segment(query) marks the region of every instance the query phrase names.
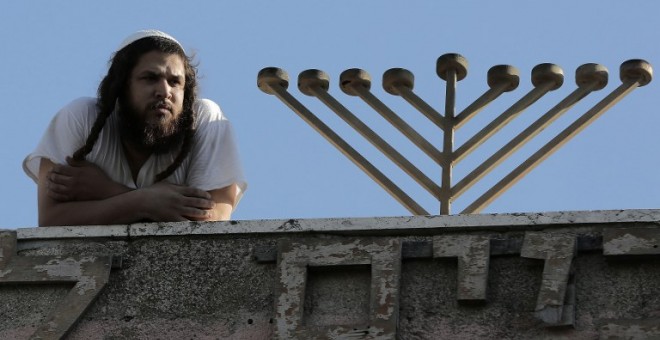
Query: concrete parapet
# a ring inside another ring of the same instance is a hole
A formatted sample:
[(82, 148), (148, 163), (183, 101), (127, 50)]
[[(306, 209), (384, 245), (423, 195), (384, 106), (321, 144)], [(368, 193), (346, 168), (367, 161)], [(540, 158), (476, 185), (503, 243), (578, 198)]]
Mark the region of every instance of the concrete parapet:
[(56, 338), (79, 339), (322, 339), (334, 338), (377, 339), (541, 339), (652, 338), (660, 336), (660, 262), (658, 256), (660, 209), (522, 214), (431, 216), (376, 218), (237, 221), (206, 223), (163, 223), (111, 226), (31, 228), (0, 232), (0, 339)]

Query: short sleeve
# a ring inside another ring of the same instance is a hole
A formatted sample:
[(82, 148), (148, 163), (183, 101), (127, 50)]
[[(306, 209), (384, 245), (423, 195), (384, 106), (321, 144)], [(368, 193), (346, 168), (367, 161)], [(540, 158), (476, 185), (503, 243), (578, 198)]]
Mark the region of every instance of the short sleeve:
[(91, 126), (96, 117), (96, 100), (93, 98), (80, 98), (73, 101), (60, 110), (51, 121), (35, 150), (26, 157), (23, 162), (23, 168), (26, 174), (36, 182), (38, 181), (39, 166), (42, 158), (50, 159), (53, 163), (64, 164), (67, 156), (71, 156), (75, 150), (84, 144)]
[(234, 130), (230, 122), (223, 114), (217, 104), (209, 100), (203, 99), (196, 103), (197, 117), (195, 138), (191, 152), (190, 164), (186, 181), (187, 185), (208, 191), (222, 188), (235, 183), (240, 188), (236, 202), (238, 202), (247, 188), (247, 183), (245, 179), (240, 159)]

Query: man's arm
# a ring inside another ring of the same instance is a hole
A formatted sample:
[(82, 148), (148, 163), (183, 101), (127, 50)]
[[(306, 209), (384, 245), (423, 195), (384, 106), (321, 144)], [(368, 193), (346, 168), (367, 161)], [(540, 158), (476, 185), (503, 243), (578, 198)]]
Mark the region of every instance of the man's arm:
[(67, 165), (63, 164), (53, 164), (47, 175), (48, 180), (47, 187), (49, 196), (54, 199), (61, 202), (70, 201), (82, 201), (106, 199), (132, 190), (132, 189), (109, 178), (105, 172), (96, 165), (85, 160), (79, 161), (74, 160), (70, 157), (66, 157)]
[(231, 219), (231, 214), (236, 205), (237, 194), (239, 189), (237, 184), (232, 184), (228, 186), (220, 189), (208, 191), (215, 203), (215, 207), (211, 210), (211, 214), (207, 220), (208, 221), (225, 221)]
[(204, 188), (217, 188), (217, 183), (227, 183), (225, 187), (208, 191), (216, 203), (213, 220), (226, 220), (231, 218), (231, 214), (236, 207), (246, 187), (246, 183), (242, 169), (235, 135), (231, 124), (222, 113), (218, 105), (210, 100), (203, 99), (197, 101), (195, 109), (197, 114), (197, 129), (195, 133), (195, 145), (190, 152), (190, 163), (187, 169), (186, 181), (192, 186)]
[[(209, 193), (197, 189), (165, 183), (158, 183), (149, 187), (135, 190), (131, 190), (109, 197), (101, 199), (73, 200), (65, 201), (57, 200), (49, 187), (55, 185), (49, 178), (55, 165), (50, 160), (43, 158), (40, 165), (38, 186), (39, 226), (62, 225), (88, 225), (132, 223), (143, 220), (168, 221), (206, 220), (211, 218), (214, 214), (216, 206)], [(220, 212), (225, 211), (219, 207)]]

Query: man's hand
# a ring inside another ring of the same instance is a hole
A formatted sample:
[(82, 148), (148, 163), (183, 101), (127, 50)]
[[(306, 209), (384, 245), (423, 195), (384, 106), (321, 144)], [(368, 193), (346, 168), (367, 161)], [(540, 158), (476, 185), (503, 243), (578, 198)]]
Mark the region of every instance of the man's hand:
[(213, 211), (215, 204), (210, 194), (204, 190), (162, 182), (158, 182), (146, 188), (138, 189), (143, 197), (142, 201), (143, 207), (148, 219), (152, 221), (177, 221), (200, 220), (209, 220), (213, 215)]
[(53, 165), (47, 176), (47, 192), (48, 196), (55, 200), (62, 202), (73, 201), (84, 201), (105, 199), (131, 190), (130, 189), (110, 179), (99, 167), (92, 163), (85, 161), (77, 161), (67, 156), (67, 161), (68, 165), (58, 164)]

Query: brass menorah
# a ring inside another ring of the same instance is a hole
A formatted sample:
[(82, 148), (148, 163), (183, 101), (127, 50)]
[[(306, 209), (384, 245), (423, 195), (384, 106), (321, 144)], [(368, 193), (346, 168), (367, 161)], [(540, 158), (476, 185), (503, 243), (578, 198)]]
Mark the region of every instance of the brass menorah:
[[(370, 92), (371, 78), (366, 71), (359, 69), (346, 70), (340, 74), (340, 88), (346, 94), (359, 97), (410, 140), (442, 168), (440, 186), (427, 176), (338, 101), (329, 94), (329, 77), (324, 71), (312, 69), (301, 72), (298, 78), (298, 88), (305, 95), (316, 97), (359, 133), (439, 201), (441, 215), (450, 215), (452, 202), (487, 174), (591, 92), (603, 89), (608, 84), (608, 70), (603, 65), (588, 63), (577, 68), (575, 77), (577, 88), (454, 185), (452, 187), (452, 172), (455, 165), (544, 95), (561, 87), (564, 81), (563, 70), (557, 65), (545, 63), (534, 67), (531, 73), (532, 89), (463, 144), (454, 150), (454, 132), (503, 93), (512, 91), (519, 86), (519, 71), (511, 65), (497, 65), (489, 69), (487, 76), (488, 90), (456, 115), (456, 84), (467, 76), (467, 60), (459, 54), (446, 54), (437, 59), (437, 75), (447, 83), (444, 116), (413, 92), (414, 76), (410, 71), (400, 68), (389, 69), (383, 74), (382, 85), (387, 93), (402, 97), (443, 131), (442, 151), (431, 144), (400, 117)], [(644, 60), (634, 59), (620, 64), (620, 85), (529, 157), (464, 209), (461, 214), (478, 213), (548, 157), (633, 90), (652, 81), (652, 66)], [(429, 213), (288, 92), (288, 74), (282, 69), (270, 67), (261, 70), (258, 75), (257, 85), (263, 92), (276, 96), (310, 125), (414, 215), (428, 215)]]

